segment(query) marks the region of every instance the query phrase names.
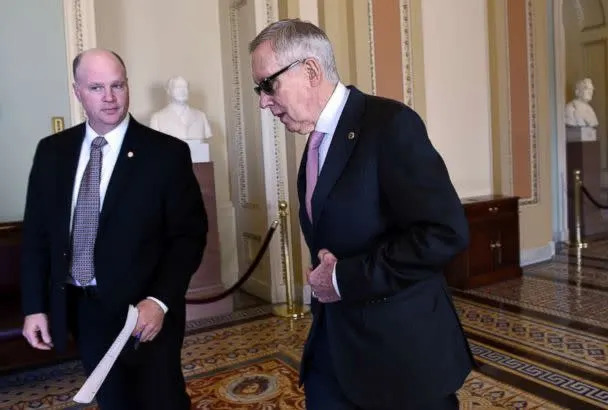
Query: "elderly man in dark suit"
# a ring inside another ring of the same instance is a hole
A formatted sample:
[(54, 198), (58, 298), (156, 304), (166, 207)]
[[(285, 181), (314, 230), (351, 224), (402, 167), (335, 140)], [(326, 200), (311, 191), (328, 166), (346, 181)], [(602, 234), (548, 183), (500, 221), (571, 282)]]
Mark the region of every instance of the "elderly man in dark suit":
[(364, 94), (354, 87), (346, 87), (339, 81), (331, 45), (325, 33), (312, 24), (296, 20), (285, 20), (270, 24), (251, 43), (252, 72), (261, 108), (267, 108), (292, 132), (310, 134), (298, 177), (301, 227), (311, 253), (312, 267), (307, 276), (313, 292), (312, 306), (313, 321), (302, 359), (301, 379), (305, 387), (307, 407), (311, 409), (450, 409), (458, 407), (457, 391), (472, 368), (473, 361), (442, 272), (445, 264), (468, 245), (468, 227), (460, 201), (454, 189), (443, 161), (429, 141), (424, 124), (416, 113), (399, 102)]
[(87, 122), (41, 140), (37, 148), (30, 176), (25, 210), (22, 279), (23, 308), (25, 315), (23, 334), (33, 347), (38, 349), (65, 348), (68, 331), (75, 337), (86, 373), (93, 370), (123, 326), (129, 304), (136, 306), (139, 314), (133, 337), (124, 349), (97, 395), (101, 409), (188, 409), (190, 404), (181, 370), (180, 354), (185, 325), (185, 295), (191, 276), (200, 264), (206, 242), (207, 220), (200, 190), (193, 173), (189, 150), (185, 143), (141, 125), (128, 114), (129, 92), (125, 65), (118, 55), (107, 50), (93, 49), (82, 53), (74, 61), (74, 92), (87, 114)]

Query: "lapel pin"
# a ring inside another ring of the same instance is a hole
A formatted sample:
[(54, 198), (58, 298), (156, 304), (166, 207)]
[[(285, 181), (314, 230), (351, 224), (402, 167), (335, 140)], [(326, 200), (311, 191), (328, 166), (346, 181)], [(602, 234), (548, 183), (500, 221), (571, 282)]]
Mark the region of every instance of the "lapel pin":
[(350, 140), (356, 139), (355, 138), (355, 133), (353, 132), (349, 132), (348, 136), (346, 137)]
[(128, 157), (131, 158), (135, 155), (134, 154), (132, 151), (129, 151), (127, 154)]

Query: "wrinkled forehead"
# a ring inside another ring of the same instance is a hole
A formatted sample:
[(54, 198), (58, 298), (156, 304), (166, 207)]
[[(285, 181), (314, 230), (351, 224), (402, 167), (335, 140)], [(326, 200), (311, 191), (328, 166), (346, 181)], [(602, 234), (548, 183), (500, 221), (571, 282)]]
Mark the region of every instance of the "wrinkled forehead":
[(252, 62), (252, 73), (255, 81), (258, 82), (274, 73), (280, 68), (278, 62), (277, 56), (269, 42), (263, 43), (254, 50), (251, 56)]

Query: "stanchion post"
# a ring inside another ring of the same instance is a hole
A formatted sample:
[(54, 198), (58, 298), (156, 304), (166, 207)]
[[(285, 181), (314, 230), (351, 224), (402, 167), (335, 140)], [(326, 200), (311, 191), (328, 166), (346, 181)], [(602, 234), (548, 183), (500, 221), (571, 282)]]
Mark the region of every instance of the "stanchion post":
[(291, 261), (289, 249), (288, 210), (288, 205), (286, 201), (279, 201), (279, 212), (281, 233), (282, 255), (284, 261), (283, 268), (283, 275), (286, 291), (286, 302), (273, 306), (273, 311), (276, 316), (287, 317), (295, 319), (301, 318), (309, 311), (309, 307), (301, 303), (297, 303), (295, 297), (295, 282), (291, 268)]
[(578, 168), (573, 171), (574, 177), (574, 208), (575, 238), (575, 242), (572, 247), (578, 249), (582, 249), (587, 247), (587, 243), (582, 241), (582, 185), (581, 172)]

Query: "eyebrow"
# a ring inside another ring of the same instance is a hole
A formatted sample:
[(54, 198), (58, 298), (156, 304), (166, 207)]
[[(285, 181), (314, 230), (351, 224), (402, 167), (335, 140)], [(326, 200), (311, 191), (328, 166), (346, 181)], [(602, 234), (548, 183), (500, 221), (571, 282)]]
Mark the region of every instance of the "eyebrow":
[[(125, 84), (128, 82), (125, 80), (118, 80), (109, 83), (110, 86), (114, 85), (118, 85)], [(102, 82), (92, 82), (85, 85), (90, 86), (105, 86), (106, 84)]]

